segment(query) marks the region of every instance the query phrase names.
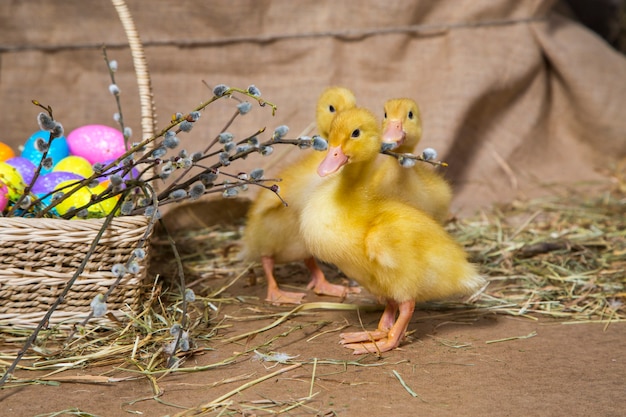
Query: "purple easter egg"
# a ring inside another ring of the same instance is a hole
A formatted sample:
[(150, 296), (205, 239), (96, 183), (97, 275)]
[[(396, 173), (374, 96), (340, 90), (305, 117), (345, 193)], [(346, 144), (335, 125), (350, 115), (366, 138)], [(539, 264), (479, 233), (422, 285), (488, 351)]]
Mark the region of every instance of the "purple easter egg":
[(86, 125), (73, 130), (67, 137), (67, 141), (71, 154), (85, 158), (92, 164), (116, 159), (126, 151), (123, 134), (118, 130), (108, 126), (102, 125)]
[(30, 184), (32, 181), (36, 167), (29, 159), (22, 157), (18, 157), (17, 156), (4, 161), (8, 164), (14, 167), (22, 177), (24, 184)]
[[(102, 176), (97, 179), (101, 182), (108, 180), (110, 175), (114, 174), (121, 175), (124, 171), (124, 164), (125, 163), (121, 162), (116, 165), (112, 167), (105, 172), (104, 172)], [(133, 167), (130, 172), (129, 172), (122, 178), (125, 180), (138, 178), (140, 172), (135, 168)], [(107, 166), (115, 161), (114, 160), (110, 160), (103, 163), (102, 166)]]
[(59, 171), (55, 171), (57, 172), (52, 172), (39, 177), (38, 177), (33, 186), (32, 191), (34, 194), (41, 195), (49, 193), (54, 190), (56, 186), (62, 182), (70, 180), (80, 180), (84, 178), (74, 173)]

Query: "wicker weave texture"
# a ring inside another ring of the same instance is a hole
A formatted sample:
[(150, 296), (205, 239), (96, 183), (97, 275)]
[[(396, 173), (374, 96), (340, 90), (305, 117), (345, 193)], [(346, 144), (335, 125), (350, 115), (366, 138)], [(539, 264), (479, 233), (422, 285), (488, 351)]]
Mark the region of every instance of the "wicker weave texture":
[[(35, 326), (62, 292), (68, 280), (73, 276), (99, 231), (105, 219), (78, 220), (11, 218), (0, 218), (0, 324), (27, 328)], [(89, 314), (91, 301), (98, 294), (105, 294), (116, 280), (111, 270), (114, 264), (127, 262), (148, 228), (148, 219), (143, 216), (116, 217), (102, 236), (95, 252), (90, 258), (84, 271), (73, 285), (64, 302), (52, 316), (50, 323), (68, 325), (82, 321)], [(136, 310), (141, 300), (142, 285), (147, 273), (148, 256), (138, 262), (141, 270), (135, 275), (126, 275), (107, 300), (108, 310), (117, 316), (123, 315), (122, 311)]]

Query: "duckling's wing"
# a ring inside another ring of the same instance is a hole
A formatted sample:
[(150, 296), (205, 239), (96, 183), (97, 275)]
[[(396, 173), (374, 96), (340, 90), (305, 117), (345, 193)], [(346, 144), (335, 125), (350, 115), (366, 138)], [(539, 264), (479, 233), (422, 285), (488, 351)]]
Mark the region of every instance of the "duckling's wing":
[(397, 248), (402, 247), (405, 236), (399, 232), (397, 226), (401, 213), (393, 210), (383, 210), (371, 222), (365, 234), (364, 239), (365, 252), (370, 262), (372, 262), (386, 269), (393, 269), (397, 267), (399, 262)]

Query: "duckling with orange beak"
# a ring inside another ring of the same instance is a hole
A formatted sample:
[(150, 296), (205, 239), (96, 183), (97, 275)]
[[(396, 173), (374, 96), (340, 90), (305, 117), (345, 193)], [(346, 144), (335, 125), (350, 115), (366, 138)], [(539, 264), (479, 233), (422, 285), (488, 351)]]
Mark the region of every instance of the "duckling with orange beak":
[[(330, 283), (306, 247), (300, 234), (299, 219), (301, 210), (310, 190), (320, 179), (314, 171), (324, 157), (324, 152), (311, 151), (276, 175), (282, 180), (279, 184), (281, 197), (289, 204), (285, 206), (272, 191), (261, 190), (249, 211), (243, 238), (244, 247), (242, 257), (250, 261), (261, 261), (268, 285), (266, 301), (277, 304), (299, 304), (305, 294), (281, 290), (274, 275), (274, 264), (303, 261), (311, 273), (311, 280), (307, 288), (318, 294), (342, 297), (350, 293), (358, 293), (360, 289)], [(316, 109), (316, 119), (318, 134), (327, 139), (331, 122), (338, 113), (346, 109), (355, 107), (356, 101), (354, 94), (348, 89), (341, 87), (329, 87), (319, 97)]]
[[(386, 157), (380, 161), (380, 165), (372, 180), (374, 186), (378, 188), (382, 194), (390, 198), (399, 199), (404, 202), (423, 211), (440, 223), (444, 223), (448, 217), (452, 194), (451, 188), (445, 179), (432, 167), (427, 164), (419, 162), (411, 168), (402, 167), (395, 158)], [(387, 100), (384, 106), (384, 113), (382, 139), (382, 143), (393, 144), (393, 152), (406, 153), (413, 152), (422, 137), (422, 124), (420, 110), (415, 100), (404, 98)]]
[(311, 253), (319, 259), (334, 264), (349, 277), (356, 280), (371, 293), (386, 301), (386, 306), (376, 331), (341, 334), (341, 343), (356, 354), (384, 352), (396, 348), (404, 338), (417, 301), (434, 300), (476, 291), (484, 282), (461, 248), (434, 219), (423, 212), (399, 200), (386, 197), (369, 182), (377, 168), (376, 160), (381, 144), (381, 131), (375, 116), (366, 109), (356, 108), (339, 113), (332, 123), (329, 138), (329, 148), (317, 171), (322, 180), (311, 189), (309, 198), (302, 211), (300, 223), (302, 235)]

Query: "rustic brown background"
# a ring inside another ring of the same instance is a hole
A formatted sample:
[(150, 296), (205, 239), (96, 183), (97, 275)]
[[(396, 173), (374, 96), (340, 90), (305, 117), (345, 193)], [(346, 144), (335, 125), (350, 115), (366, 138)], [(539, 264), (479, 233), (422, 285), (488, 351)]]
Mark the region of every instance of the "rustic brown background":
[[(269, 130), (286, 123), (294, 136), (311, 128), (315, 102), (321, 90), (328, 85), (344, 85), (354, 90), (360, 104), (382, 114), (382, 103), (390, 97), (409, 96), (420, 102), (424, 121), (424, 136), (421, 147), (433, 146), (450, 165), (445, 174), (455, 185), (454, 211), (546, 191), (542, 185), (600, 179), (626, 152), (626, 59), (599, 36), (573, 20), (553, 11), (554, 1), (531, 0), (518, 2), (504, 0), (347, 2), (317, 0), (291, 1), (222, 0), (207, 2), (159, 0), (127, 0), (145, 48), (153, 85), (159, 126), (164, 126), (172, 113), (189, 111), (212, 94), (201, 81), (213, 86), (220, 83), (241, 87), (257, 84), (266, 99), (279, 105), (275, 118), (261, 108), (237, 122), (233, 130), (242, 137), (265, 125)], [(140, 137), (139, 102), (133, 66), (125, 35), (115, 10), (109, 2), (73, 0), (60, 2), (38, 1), (3, 1), (0, 6), (0, 139), (16, 147), (37, 129), (32, 98), (51, 105), (67, 131), (86, 123), (114, 124), (112, 117), (116, 105), (107, 90), (109, 79), (102, 59), (101, 44), (108, 45), (110, 57), (119, 61), (118, 83), (121, 87), (125, 119)], [(196, 150), (217, 133), (233, 109), (228, 103), (217, 103), (203, 116), (203, 124), (186, 137), (185, 148)], [(278, 167), (298, 151), (282, 151), (271, 163)], [(269, 163), (251, 157), (246, 166)]]

